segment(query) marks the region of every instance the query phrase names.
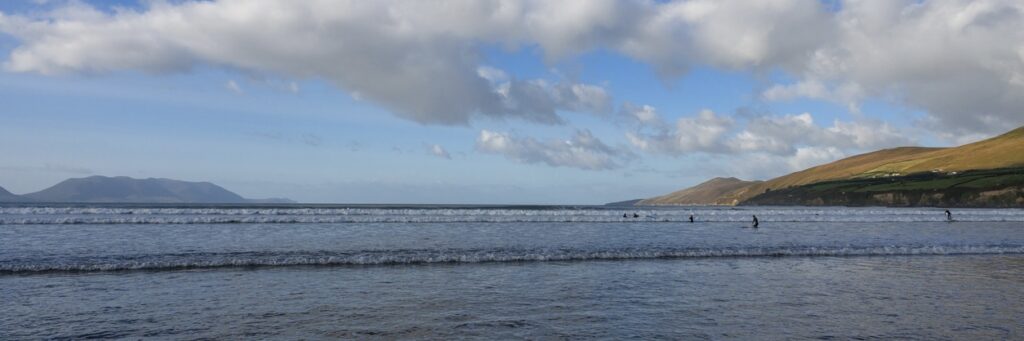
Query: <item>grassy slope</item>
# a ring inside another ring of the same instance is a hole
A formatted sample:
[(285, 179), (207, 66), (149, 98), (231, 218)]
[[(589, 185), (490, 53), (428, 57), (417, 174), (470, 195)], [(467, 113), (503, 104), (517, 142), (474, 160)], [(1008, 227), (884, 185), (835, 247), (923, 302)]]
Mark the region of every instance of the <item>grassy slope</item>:
[(856, 206), (934, 206), (957, 207), (1020, 207), (1024, 202), (1024, 168), (1005, 168), (949, 173), (918, 172), (911, 175), (894, 177), (855, 178), (820, 182), (801, 186), (775, 190), (747, 200), (742, 204), (751, 205), (833, 205)]
[(883, 165), (873, 170), (875, 172), (896, 172), (907, 174), (937, 170), (946, 172), (984, 169), (1007, 168), (1024, 165), (1024, 126), (994, 138), (952, 148), (941, 149), (923, 155), (919, 157)]
[[(986, 169), (1009, 168), (1024, 166), (1024, 126), (1002, 135), (989, 139), (953, 148), (899, 147), (858, 155), (783, 176), (766, 181), (738, 187), (734, 190), (715, 197), (705, 197), (705, 203), (713, 203), (728, 204), (734, 201), (743, 201), (765, 192), (769, 189), (774, 190), (826, 181), (884, 176), (895, 174), (902, 175), (933, 171), (948, 172)], [(679, 202), (672, 202), (672, 196), (680, 191), (665, 196), (649, 199), (661, 204), (682, 204)]]
[(742, 201), (762, 193), (769, 189), (776, 189), (796, 186), (830, 180), (843, 179), (862, 176), (897, 160), (905, 160), (936, 151), (941, 149), (917, 147), (901, 147), (899, 148), (887, 149), (865, 154), (858, 155), (823, 165), (814, 167), (739, 189), (729, 195)]
[(855, 156), (790, 174), (744, 188), (728, 195), (738, 198), (742, 201), (763, 193), (768, 189), (778, 189), (815, 183), (824, 181), (857, 178), (867, 178), (892, 174), (906, 175), (916, 173), (936, 171), (945, 172), (1018, 167), (1024, 165), (1024, 127), (993, 138), (957, 147), (947, 148), (904, 147), (882, 150)]
[(758, 182), (746, 181), (734, 178), (715, 178), (698, 185), (665, 195), (640, 201), (636, 205), (702, 205), (706, 204), (725, 205), (733, 205), (738, 202), (735, 198), (729, 197), (728, 194), (742, 188), (747, 187)]

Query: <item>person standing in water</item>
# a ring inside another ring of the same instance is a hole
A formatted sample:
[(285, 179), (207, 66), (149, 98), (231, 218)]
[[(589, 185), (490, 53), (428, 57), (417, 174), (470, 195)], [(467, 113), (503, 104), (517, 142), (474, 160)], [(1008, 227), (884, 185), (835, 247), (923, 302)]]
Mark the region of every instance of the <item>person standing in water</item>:
[(947, 221), (950, 222), (954, 221), (953, 220), (951, 212), (947, 209), (944, 213), (945, 213)]
[(689, 221), (690, 223), (694, 223), (694, 216), (691, 214), (689, 217)]
[(756, 215), (753, 215), (752, 227), (754, 228), (758, 228), (759, 224), (758, 217), (757, 219)]

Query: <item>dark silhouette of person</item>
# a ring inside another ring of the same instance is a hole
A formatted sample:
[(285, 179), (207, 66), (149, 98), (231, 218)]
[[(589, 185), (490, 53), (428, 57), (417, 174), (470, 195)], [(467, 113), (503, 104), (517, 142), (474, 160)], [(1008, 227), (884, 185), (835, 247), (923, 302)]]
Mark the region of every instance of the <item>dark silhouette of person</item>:
[(633, 213), (633, 218), (638, 218), (640, 217), (637, 213)]
[(624, 213), (623, 216), (623, 218), (628, 218), (628, 213)]
[(758, 228), (759, 226), (759, 222), (757, 217), (755, 216), (757, 215), (753, 215), (752, 227), (754, 228)]
[(691, 214), (689, 217), (689, 222), (692, 223), (694, 222), (694, 216)]
[(951, 221), (953, 220), (951, 212), (947, 209), (944, 213), (945, 213), (947, 221)]

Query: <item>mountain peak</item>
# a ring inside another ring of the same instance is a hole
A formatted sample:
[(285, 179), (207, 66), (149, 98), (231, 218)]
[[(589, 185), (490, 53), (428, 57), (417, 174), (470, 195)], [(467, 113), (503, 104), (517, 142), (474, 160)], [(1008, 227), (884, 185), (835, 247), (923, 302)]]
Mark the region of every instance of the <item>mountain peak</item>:
[(745, 181), (734, 177), (716, 177), (704, 182), (703, 184), (718, 183), (725, 183), (738, 182)]
[(118, 176), (112, 177), (97, 175), (88, 177), (68, 179), (41, 191), (24, 195), (24, 197), (35, 201), (48, 202), (95, 202), (148, 203), (231, 203), (262, 202), (266, 201), (251, 201), (221, 187), (209, 182), (192, 182), (161, 178), (152, 178), (138, 179), (125, 176)]
[(637, 205), (704, 205), (708, 204), (719, 205), (732, 205), (736, 203), (734, 199), (728, 194), (743, 188), (759, 183), (759, 181), (747, 181), (732, 177), (717, 177), (694, 186), (662, 196), (643, 200), (637, 203)]

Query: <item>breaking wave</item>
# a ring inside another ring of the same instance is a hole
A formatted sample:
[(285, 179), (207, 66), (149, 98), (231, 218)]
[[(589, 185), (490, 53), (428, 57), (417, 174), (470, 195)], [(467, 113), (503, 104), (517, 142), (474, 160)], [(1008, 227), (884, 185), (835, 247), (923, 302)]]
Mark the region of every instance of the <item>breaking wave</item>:
[(952, 246), (789, 247), (710, 248), (635, 248), (594, 250), (576, 249), (555, 249), (399, 250), (338, 252), (330, 251), (302, 252), (249, 252), (168, 254), (29, 259), (0, 261), (0, 274), (18, 274), (52, 272), (154, 271), (223, 268), (310, 266), (366, 266), (465, 263), (572, 261), (651, 259), (673, 259), (739, 257), (749, 258), (766, 257), (840, 257), (875, 256), (966, 255), (1024, 254), (1024, 245), (956, 245)]
[[(174, 208), (118, 207), (0, 207), (0, 225), (125, 224), (288, 224), (359, 223), (420, 223), (497, 222), (585, 222), (589, 223), (638, 221), (651, 222), (687, 222), (691, 213), (701, 222), (744, 222), (749, 220), (751, 214), (756, 214), (764, 221), (795, 222), (918, 222), (941, 221), (946, 219), (941, 210), (931, 209), (813, 208), (746, 208), (684, 207), (664, 209), (639, 208), (551, 207), (538, 209), (522, 208), (386, 208), (340, 207), (327, 208), (307, 207), (274, 208), (194, 207)], [(956, 218), (962, 221), (987, 222), (1024, 222), (1024, 210), (1003, 209), (999, 210), (958, 210)], [(637, 213), (640, 218), (633, 218), (631, 213)], [(623, 213), (630, 213), (629, 217), (622, 217)]]

